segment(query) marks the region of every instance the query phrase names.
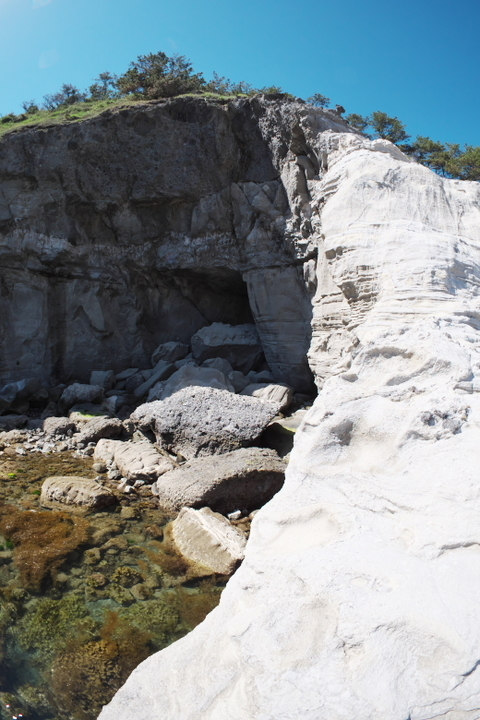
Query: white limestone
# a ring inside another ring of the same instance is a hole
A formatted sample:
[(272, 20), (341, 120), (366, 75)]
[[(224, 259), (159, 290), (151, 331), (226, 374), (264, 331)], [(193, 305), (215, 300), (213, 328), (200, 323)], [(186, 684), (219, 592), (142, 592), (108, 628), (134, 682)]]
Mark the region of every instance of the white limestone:
[(291, 194), (290, 201), (316, 227), (319, 253), (310, 358), (321, 393), (298, 430), (284, 489), (255, 516), (243, 564), (226, 587), (219, 605), (193, 633), (142, 663), (99, 717), (103, 720), (478, 720), (480, 713), (480, 184), (446, 180), (411, 162), (389, 143), (318, 130), (312, 120), (302, 128), (326, 171), (321, 177), (307, 179), (309, 193)]

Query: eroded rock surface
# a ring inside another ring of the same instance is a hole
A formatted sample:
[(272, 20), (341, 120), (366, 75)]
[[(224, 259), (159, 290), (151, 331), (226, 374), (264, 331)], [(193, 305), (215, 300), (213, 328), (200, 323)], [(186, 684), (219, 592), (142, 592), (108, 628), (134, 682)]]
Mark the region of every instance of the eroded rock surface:
[(44, 481), (42, 485), (40, 501), (43, 506), (59, 508), (57, 504), (71, 506), (73, 506), (84, 509), (89, 509), (100, 508), (115, 503), (116, 499), (113, 493), (108, 490), (95, 481), (87, 478), (72, 476), (60, 477), (62, 476), (52, 476)]
[(209, 573), (230, 574), (244, 557), (246, 541), (245, 536), (233, 526), (221, 515), (211, 511), (208, 507), (197, 510), (189, 508), (184, 508), (173, 523), (172, 530), (172, 537), (177, 548), (186, 559), (205, 568)]
[(170, 452), (179, 453), (187, 459), (226, 452), (250, 445), (259, 438), (263, 430), (278, 412), (279, 406), (246, 396), (236, 395), (228, 391), (194, 386), (180, 390), (164, 400), (151, 402), (140, 406), (131, 416), (131, 421), (142, 427), (154, 430), (159, 445)]
[(171, 511), (178, 511), (185, 506), (196, 508), (208, 507), (225, 515), (241, 508), (250, 511), (263, 506), (283, 485), (286, 466), (274, 450), (256, 448), (244, 448), (220, 455), (194, 459), (164, 474), (152, 485), (152, 491), (157, 498), (161, 507)]
[[(143, 662), (100, 716), (102, 720), (173, 720), (180, 715), (187, 720), (249, 719), (327, 720), (478, 720), (480, 703), (480, 553), (480, 493), (478, 480), (480, 342), (478, 281), (480, 274), (480, 185), (444, 179), (411, 162), (387, 142), (323, 130), (300, 121), (312, 152), (302, 160), (306, 168), (305, 199), (313, 209), (309, 222), (318, 228), (318, 268), (307, 277), (316, 286), (310, 359), (321, 392), (299, 429), (283, 489), (255, 516), (243, 564), (225, 588), (220, 606), (187, 638)], [(323, 169), (316, 177), (315, 162)]]

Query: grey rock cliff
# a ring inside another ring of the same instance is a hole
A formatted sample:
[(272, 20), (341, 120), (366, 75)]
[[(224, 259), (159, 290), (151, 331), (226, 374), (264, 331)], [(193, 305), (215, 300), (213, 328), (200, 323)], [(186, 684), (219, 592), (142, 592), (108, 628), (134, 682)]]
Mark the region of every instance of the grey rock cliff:
[(5, 383), (27, 377), (88, 380), (92, 369), (120, 371), (130, 366), (149, 367), (152, 353), (160, 343), (176, 341), (188, 344), (193, 334), (215, 321), (237, 325), (254, 321), (268, 362), (276, 378), (302, 391), (311, 388), (312, 378), (305, 358), (310, 342), (311, 306), (308, 279), (314, 250), (308, 178), (322, 171), (306, 135), (319, 129), (351, 132), (343, 120), (331, 113), (297, 103), (276, 102), (258, 98), (221, 105), (190, 97), (108, 112), (86, 122), (8, 134), (0, 143), (0, 336), (1, 340), (0, 379)]

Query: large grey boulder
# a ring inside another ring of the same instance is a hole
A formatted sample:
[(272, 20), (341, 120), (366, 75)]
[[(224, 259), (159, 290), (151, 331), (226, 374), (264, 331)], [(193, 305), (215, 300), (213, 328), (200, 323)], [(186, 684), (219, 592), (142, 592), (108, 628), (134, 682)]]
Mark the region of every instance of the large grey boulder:
[(41, 490), (40, 502), (41, 506), (50, 507), (54, 504), (58, 503), (69, 506), (74, 506), (86, 509), (91, 509), (103, 507), (112, 504), (116, 502), (115, 495), (95, 481), (91, 479), (74, 476), (53, 476), (48, 478), (43, 482)]
[(164, 384), (159, 395), (159, 399), (165, 399), (182, 389), (188, 387), (206, 387), (235, 392), (234, 387), (221, 371), (215, 368), (210, 367), (198, 367), (195, 363), (185, 365), (175, 372)]
[(246, 541), (246, 537), (223, 517), (207, 508), (196, 510), (189, 508), (184, 508), (173, 523), (172, 530), (172, 537), (176, 546), (182, 555), (189, 561), (199, 565), (213, 573), (230, 574), (243, 558)]
[(124, 430), (123, 423), (118, 418), (100, 417), (85, 422), (80, 431), (75, 437), (77, 444), (86, 444), (90, 442), (97, 442), (102, 438), (116, 438), (121, 436)]
[(278, 405), (212, 388), (188, 387), (163, 400), (145, 404), (138, 407), (130, 417), (130, 422), (146, 429), (153, 429), (160, 446), (189, 458), (227, 452), (253, 444), (278, 411)]
[(104, 467), (100, 469), (117, 468), (123, 477), (130, 481), (142, 480), (150, 483), (156, 480), (159, 476), (173, 468), (173, 462), (156, 450), (152, 444), (147, 441), (130, 441), (124, 442), (116, 440), (101, 439), (96, 446), (94, 454), (94, 462)]
[(233, 369), (239, 370), (244, 373), (249, 372), (258, 362), (262, 356), (263, 350), (255, 325), (251, 324), (245, 324), (234, 326), (222, 323), (213, 323), (212, 325), (202, 328), (192, 338), (191, 342), (193, 356), (198, 363), (202, 363), (210, 358), (222, 358), (228, 361)]
[(112, 389), (115, 383), (115, 375), (112, 370), (100, 371), (102, 370), (91, 371), (90, 378), (90, 385), (97, 385), (101, 387), (106, 391)]
[(273, 449), (243, 448), (225, 454), (193, 459), (161, 476), (152, 486), (152, 492), (158, 499), (160, 506), (170, 511), (178, 511), (185, 506), (196, 508), (207, 506), (225, 515), (240, 508), (251, 511), (262, 506), (280, 490), (284, 482), (285, 464)]
[(28, 398), (38, 392), (42, 387), (42, 382), (36, 378), (26, 378), (3, 386), (0, 390), (0, 412), (2, 412), (9, 409), (16, 401)]
[(151, 358), (152, 366), (154, 366), (161, 360), (171, 363), (184, 358), (189, 353), (189, 346), (181, 342), (170, 341), (170, 342), (163, 343), (156, 348)]
[(75, 432), (76, 428), (76, 423), (69, 418), (63, 417), (48, 417), (43, 420), (43, 426), (42, 428), (47, 436), (65, 436), (69, 432)]
[(67, 410), (76, 404), (93, 403), (100, 403), (103, 399), (104, 393), (104, 389), (97, 385), (93, 385), (77, 383), (73, 383), (64, 390), (59, 401), (60, 406)]

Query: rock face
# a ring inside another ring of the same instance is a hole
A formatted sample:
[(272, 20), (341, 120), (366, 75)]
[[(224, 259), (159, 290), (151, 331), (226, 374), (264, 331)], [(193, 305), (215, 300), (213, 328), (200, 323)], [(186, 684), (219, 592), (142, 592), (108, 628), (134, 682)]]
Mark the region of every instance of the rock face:
[(186, 459), (231, 451), (252, 444), (259, 436), (278, 411), (278, 406), (249, 397), (236, 395), (228, 391), (201, 387), (186, 387), (164, 400), (141, 405), (131, 416), (131, 421), (142, 427), (153, 429), (160, 446), (169, 451), (182, 454)]
[(312, 152), (301, 162), (323, 168), (319, 175), (307, 170), (305, 188), (312, 211), (309, 222), (317, 229), (318, 260), (310, 359), (321, 392), (299, 429), (283, 489), (255, 517), (243, 564), (226, 587), (220, 605), (188, 637), (143, 662), (101, 714), (101, 720), (222, 720), (226, 717), (300, 720), (407, 720), (478, 720), (480, 703), (480, 493), (478, 479), (480, 408), (480, 328), (479, 324), (480, 230), (480, 185), (444, 179), (411, 162), (389, 143), (315, 128), (299, 120)]
[(197, 510), (189, 508), (184, 508), (173, 523), (172, 532), (172, 537), (178, 549), (186, 559), (203, 567), (213, 573), (230, 574), (243, 558), (246, 542), (245, 536), (228, 522), (223, 516), (213, 512), (208, 507)]
[(160, 454), (148, 441), (130, 442), (124, 442), (116, 440), (101, 439), (95, 448), (94, 457), (95, 462), (105, 467), (101, 469), (116, 467), (125, 479), (132, 481), (141, 480), (145, 482), (153, 482), (162, 474), (172, 469), (173, 465), (168, 458)]
[(255, 322), (265, 356), (278, 382), (285, 382), (299, 391), (310, 391), (313, 379), (306, 360), (311, 334), (312, 266), (315, 250), (308, 182), (324, 163), (307, 136), (322, 130), (352, 132), (346, 122), (333, 113), (306, 105), (254, 98), (221, 105), (194, 98), (179, 99), (111, 111), (87, 122), (6, 135), (0, 143), (0, 247), (2, 286), (0, 297), (0, 384), (32, 377), (88, 382), (91, 371), (149, 367), (152, 354), (160, 344), (174, 341), (188, 345), (194, 333), (214, 322), (239, 325)]
[(255, 448), (245, 448), (220, 455), (194, 459), (162, 475), (152, 486), (152, 491), (157, 498), (161, 507), (171, 511), (178, 511), (185, 506), (196, 508), (208, 507), (225, 515), (241, 508), (250, 511), (261, 507), (279, 491), (284, 481), (285, 465), (274, 450)]

